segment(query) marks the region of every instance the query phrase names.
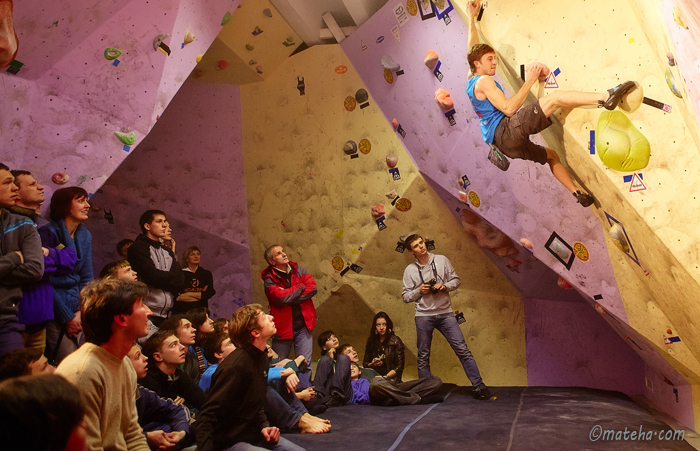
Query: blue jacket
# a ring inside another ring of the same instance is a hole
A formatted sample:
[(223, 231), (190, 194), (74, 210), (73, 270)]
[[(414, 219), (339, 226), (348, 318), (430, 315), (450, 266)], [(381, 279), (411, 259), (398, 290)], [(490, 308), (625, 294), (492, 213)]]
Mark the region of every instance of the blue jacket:
[[(42, 242), (41, 246), (49, 249), (49, 255), (44, 257), (44, 274), (40, 281), (26, 284), (22, 286), (23, 298), (18, 307), (17, 315), (19, 322), (26, 325), (39, 324), (54, 318), (53, 297), (53, 287), (50, 280), (52, 275), (67, 275), (73, 270), (77, 257), (76, 251), (68, 247), (61, 249), (57, 248), (60, 244), (57, 237), (53, 236), (55, 240), (51, 242)], [(34, 210), (16, 206), (9, 208), (13, 213), (30, 218), (36, 223), (43, 218), (36, 215)]]
[(54, 313), (56, 321), (60, 324), (64, 324), (71, 320), (80, 309), (79, 296), (80, 291), (89, 281), (93, 280), (93, 272), (91, 242), (91, 234), (81, 223), (75, 231), (74, 237), (70, 236), (64, 221), (60, 219), (59, 223), (53, 222), (40, 228), (39, 233), (41, 237), (42, 243), (49, 243), (58, 242), (65, 247), (75, 250), (77, 257), (75, 265), (70, 273), (65, 275), (53, 274), (50, 279), (54, 289)]

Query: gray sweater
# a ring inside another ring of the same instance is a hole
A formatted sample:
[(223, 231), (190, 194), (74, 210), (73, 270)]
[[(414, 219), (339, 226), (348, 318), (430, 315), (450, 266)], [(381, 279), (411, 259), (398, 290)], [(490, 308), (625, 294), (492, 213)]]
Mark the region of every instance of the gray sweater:
[[(417, 260), (404, 270), (402, 296), (405, 303), (416, 302), (416, 316), (430, 316), (452, 312), (450, 295), (447, 293), (460, 287), (460, 280), (446, 256), (429, 253), (429, 260), (426, 265), (420, 266)], [(430, 293), (423, 295), (419, 291), (423, 281), (427, 282), (432, 279), (436, 279), (438, 283), (445, 285), (447, 292)]]
[[(11, 213), (3, 207), (0, 211), (0, 317), (11, 317), (17, 315), (17, 305), (22, 298), (22, 284), (39, 281), (43, 277), (44, 267), (44, 259), (41, 242), (34, 222), (29, 218)], [(21, 264), (21, 257), (14, 251), (21, 251), (25, 262)]]

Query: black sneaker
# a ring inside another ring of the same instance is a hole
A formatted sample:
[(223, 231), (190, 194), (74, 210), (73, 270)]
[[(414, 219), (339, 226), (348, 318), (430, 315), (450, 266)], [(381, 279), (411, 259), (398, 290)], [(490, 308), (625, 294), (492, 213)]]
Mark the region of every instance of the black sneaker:
[(343, 406), (345, 405), (345, 402), (342, 396), (336, 393), (333, 393), (330, 397), (330, 399), (325, 402), (325, 406), (328, 408)]
[(608, 90), (609, 96), (606, 101), (599, 101), (599, 105), (609, 110), (614, 110), (617, 106), (622, 96), (636, 85), (634, 81), (627, 81), (619, 85), (614, 88)]
[(584, 207), (588, 207), (594, 203), (594, 199), (591, 195), (583, 193), (581, 191), (577, 191), (574, 193), (572, 193), (577, 200), (577, 202), (581, 204)]
[(498, 398), (497, 397), (491, 394), (489, 390), (484, 386), (478, 389), (473, 389), (472, 394), (474, 398), (478, 400), (489, 401), (494, 401)]

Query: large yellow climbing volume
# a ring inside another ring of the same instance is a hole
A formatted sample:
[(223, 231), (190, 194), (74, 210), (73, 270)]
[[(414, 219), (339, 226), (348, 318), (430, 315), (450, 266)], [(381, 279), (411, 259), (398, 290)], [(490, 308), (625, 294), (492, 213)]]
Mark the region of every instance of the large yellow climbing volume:
[(636, 171), (646, 167), (650, 157), (650, 144), (646, 137), (635, 127), (625, 114), (617, 110), (602, 112), (599, 118), (595, 137), (596, 149), (603, 164), (612, 169), (624, 172)]

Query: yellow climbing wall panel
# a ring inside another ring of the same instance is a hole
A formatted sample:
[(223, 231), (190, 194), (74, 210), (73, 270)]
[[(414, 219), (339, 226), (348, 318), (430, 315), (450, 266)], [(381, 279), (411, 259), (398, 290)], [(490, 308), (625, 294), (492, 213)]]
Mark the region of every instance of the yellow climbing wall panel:
[[(464, 312), (467, 321), (461, 328), (488, 385), (526, 385), (523, 307), (520, 295), (477, 246), (418, 172), (396, 136), (370, 97), (368, 107), (347, 111), (343, 101), (364, 86), (338, 46), (315, 46), (288, 59), (266, 81), (241, 86), (245, 172), (252, 256), (254, 301), (267, 305), (259, 273), (266, 265), (261, 254), (272, 243), (280, 244), (317, 279), (318, 293), (315, 299), (320, 321), (314, 333), (316, 337), (324, 329), (346, 327), (340, 342), (350, 341), (362, 356), (370, 324), (366, 316), (352, 314), (365, 304), (373, 313), (384, 310), (393, 318), (396, 334), (403, 339), (409, 354), (416, 355), (416, 341), (413, 304), (404, 304), (401, 297), (403, 271), (413, 260), (407, 250), (402, 254), (395, 251), (398, 238), (414, 231), (435, 240), (436, 251), (449, 257), (462, 281), (462, 287), (452, 295), (453, 308)], [(435, 334), (431, 359), (432, 371), (446, 382), (469, 384), (460, 363), (443, 338)], [(370, 140), (371, 152), (352, 159), (342, 151), (344, 143), (349, 140), (359, 143), (363, 139)], [(343, 277), (331, 264), (335, 256), (365, 268), (358, 274), (350, 270)], [(369, 210), (380, 202), (386, 206), (386, 230), (379, 231)], [(412, 203), (411, 209), (404, 212), (395, 209), (385, 194), (393, 190)], [(397, 154), (401, 180), (393, 180), (385, 160), (388, 153)], [(405, 378), (417, 377), (415, 366), (409, 366)], [(303, 77), (305, 95), (301, 96), (297, 86)], [(325, 302), (332, 303), (334, 310), (324, 309)], [(334, 320), (324, 323), (323, 319), (335, 316)]]

